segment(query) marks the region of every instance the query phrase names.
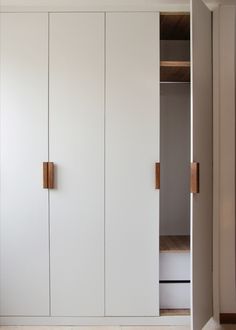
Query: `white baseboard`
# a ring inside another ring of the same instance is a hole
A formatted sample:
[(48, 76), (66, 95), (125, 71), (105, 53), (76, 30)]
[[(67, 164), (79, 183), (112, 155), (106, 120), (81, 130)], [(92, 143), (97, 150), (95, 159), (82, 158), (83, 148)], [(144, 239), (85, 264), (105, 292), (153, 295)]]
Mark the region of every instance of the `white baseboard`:
[(190, 325), (190, 316), (171, 316), (149, 317), (86, 317), (18, 317), (0, 317), (0, 326), (38, 326), (36, 325), (45, 326), (54, 326), (58, 325), (65, 326), (75, 326), (73, 325), (82, 326), (114, 326), (118, 325), (123, 326), (137, 326), (160, 325), (170, 325), (170, 326), (174, 325), (178, 326), (179, 325)]
[(202, 330), (221, 330), (223, 329), (222, 325), (221, 325), (216, 321), (215, 321), (212, 317), (203, 328)]

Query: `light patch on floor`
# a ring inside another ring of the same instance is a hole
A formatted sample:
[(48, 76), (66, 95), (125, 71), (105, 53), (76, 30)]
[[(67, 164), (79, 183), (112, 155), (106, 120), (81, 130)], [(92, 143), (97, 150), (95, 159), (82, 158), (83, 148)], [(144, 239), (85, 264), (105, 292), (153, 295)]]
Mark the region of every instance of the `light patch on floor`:
[[(0, 326), (0, 330), (190, 330), (190, 327), (186, 326)], [(222, 325), (216, 328), (218, 329), (225, 330), (236, 330), (236, 324), (234, 325)], [(213, 329), (215, 328), (210, 328)]]

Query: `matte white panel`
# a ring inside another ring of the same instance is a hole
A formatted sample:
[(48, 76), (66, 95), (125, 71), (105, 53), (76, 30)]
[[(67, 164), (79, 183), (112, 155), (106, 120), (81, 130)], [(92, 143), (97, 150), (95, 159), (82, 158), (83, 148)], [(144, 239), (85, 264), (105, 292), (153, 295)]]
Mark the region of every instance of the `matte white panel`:
[(102, 316), (104, 309), (104, 148), (104, 14), (69, 13), (71, 14), (50, 14), (50, 160), (56, 163), (56, 188), (50, 192), (51, 238), (51, 278), (52, 316)]
[(47, 135), (48, 97), (47, 93), (48, 87), (47, 83), (48, 79), (47, 20), (47, 14), (1, 14), (1, 47), (0, 51), (1, 67), (1, 165), (1, 174), (0, 239), (0, 315), (49, 315), (49, 274), (48, 231), (48, 192), (42, 188), (42, 162), (47, 160)]
[(200, 193), (192, 195), (192, 219), (191, 223), (192, 239), (192, 299), (193, 329), (201, 329), (205, 323), (209, 320), (212, 315), (212, 54), (211, 47), (212, 43), (211, 36), (211, 13), (201, 0), (194, 0), (191, 4), (191, 34), (192, 46), (191, 50), (192, 64), (192, 107), (191, 111), (192, 119), (192, 160), (200, 163)]
[[(139, 0), (137, 1), (131, 0), (120, 1), (114, 0), (48, 0), (1, 0), (0, 7), (1, 10), (10, 11), (40, 11), (44, 10), (54, 12), (88, 11), (119, 11), (156, 11), (189, 11), (189, 0), (149, 0), (147, 3), (147, 0)], [(213, 0), (207, 0), (210, 2)]]
[(160, 286), (160, 308), (163, 309), (189, 309), (190, 307), (190, 284), (188, 283), (161, 283)]
[(161, 252), (160, 255), (160, 280), (190, 280), (190, 253), (188, 252), (182, 252), (184, 253), (176, 252)]
[(159, 15), (155, 13), (107, 13), (106, 32), (107, 61), (106, 72), (106, 200), (106, 307), (106, 316), (154, 316), (159, 314), (158, 295), (158, 272), (159, 226), (159, 193), (155, 188), (155, 164), (158, 160), (159, 154), (159, 94), (158, 90), (159, 72)]

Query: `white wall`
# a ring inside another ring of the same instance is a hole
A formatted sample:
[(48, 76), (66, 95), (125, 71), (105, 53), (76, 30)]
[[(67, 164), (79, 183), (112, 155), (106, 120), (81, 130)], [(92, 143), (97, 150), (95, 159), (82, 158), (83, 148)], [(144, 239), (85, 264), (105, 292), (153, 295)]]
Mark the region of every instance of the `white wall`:
[(230, 6), (221, 6), (214, 13), (214, 42), (213, 46), (214, 54), (214, 151), (214, 257), (214, 311), (217, 319), (219, 313), (236, 313), (235, 260), (235, 156), (235, 46), (236, 30), (235, 26), (236, 22), (236, 6)]
[(161, 146), (160, 150), (161, 170), (161, 183), (160, 206), (160, 235), (190, 235), (190, 215), (189, 178), (190, 146), (190, 84), (184, 84), (180, 83), (174, 84), (173, 83), (167, 84), (163, 83), (160, 88), (161, 130)]

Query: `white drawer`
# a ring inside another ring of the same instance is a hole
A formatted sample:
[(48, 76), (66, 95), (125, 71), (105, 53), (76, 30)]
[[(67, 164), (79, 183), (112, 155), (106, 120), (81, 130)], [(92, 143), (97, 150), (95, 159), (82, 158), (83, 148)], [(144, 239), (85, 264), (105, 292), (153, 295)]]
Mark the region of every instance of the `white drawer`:
[(160, 255), (160, 280), (190, 280), (190, 253), (188, 252), (175, 252), (171, 253), (167, 252), (161, 252)]
[(190, 307), (190, 283), (160, 283), (159, 290), (160, 288), (160, 308), (163, 309), (189, 309)]

